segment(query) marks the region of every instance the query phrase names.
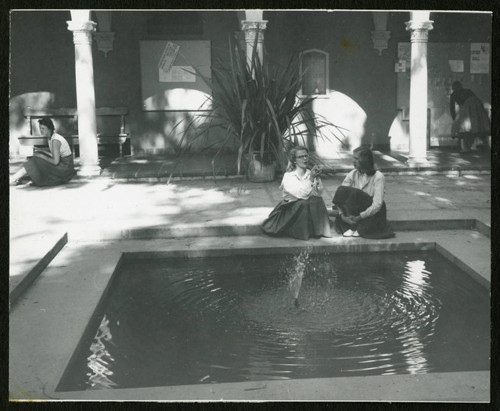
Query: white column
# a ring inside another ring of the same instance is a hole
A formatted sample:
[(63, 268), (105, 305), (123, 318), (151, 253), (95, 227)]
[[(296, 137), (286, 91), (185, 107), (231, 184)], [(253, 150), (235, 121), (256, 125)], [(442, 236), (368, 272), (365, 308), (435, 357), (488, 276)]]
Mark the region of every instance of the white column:
[(427, 124), (428, 92), (427, 52), (428, 32), (433, 28), (432, 21), (428, 20), (429, 16), (429, 12), (421, 11), (417, 12), (412, 12), (412, 20), (406, 23), (406, 30), (411, 30), (411, 72), (410, 95), (410, 109), (409, 128), (410, 134), (408, 163), (413, 164), (427, 164)]
[(71, 11), (72, 20), (67, 22), (69, 30), (73, 32), (73, 39), (75, 47), (75, 66), (78, 119), (78, 126), (80, 157), (80, 164), (79, 175), (92, 176), (99, 175), (101, 171), (98, 162), (97, 129), (96, 122), (95, 96), (94, 83), (92, 48), (92, 33), (95, 29), (96, 23), (90, 20), (90, 10), (80, 10), (76, 11)]
[(262, 10), (248, 10), (245, 12), (246, 20), (241, 21), (241, 27), (245, 34), (246, 50), (247, 57), (249, 64), (252, 61), (253, 49), (255, 45), (257, 48), (256, 52), (261, 62), (263, 61), (263, 53), (264, 31), (267, 25), (267, 21), (262, 19)]

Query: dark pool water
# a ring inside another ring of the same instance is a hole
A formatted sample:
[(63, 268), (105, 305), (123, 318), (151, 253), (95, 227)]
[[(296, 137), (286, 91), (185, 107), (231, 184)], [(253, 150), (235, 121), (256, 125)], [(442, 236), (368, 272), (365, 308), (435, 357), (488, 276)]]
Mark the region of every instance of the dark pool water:
[[(143, 387), (189, 384), (328, 377), (489, 370), (490, 342), (490, 300), (488, 291), (435, 251), (332, 254), (311, 254), (307, 250), (295, 255), (244, 255), (195, 259), (171, 258), (131, 259), (117, 273), (97, 322), (99, 326), (87, 339), (79, 358), (74, 358), (58, 388), (62, 390), (78, 390)], [(294, 297), (298, 293), (299, 306), (294, 306)]]

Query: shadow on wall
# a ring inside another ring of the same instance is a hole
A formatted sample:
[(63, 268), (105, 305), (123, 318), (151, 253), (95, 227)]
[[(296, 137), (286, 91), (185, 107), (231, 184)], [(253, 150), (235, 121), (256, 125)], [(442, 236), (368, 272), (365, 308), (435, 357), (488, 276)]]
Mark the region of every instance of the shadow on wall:
[(208, 109), (210, 101), (210, 96), (200, 90), (181, 88), (177, 88), (175, 89), (165, 90), (163, 93), (148, 97), (143, 103), (143, 108), (145, 111), (184, 110), (199, 110)]
[(404, 117), (403, 110), (398, 110), (396, 115), (393, 120), (389, 130), (390, 146), (392, 151), (393, 150), (405, 152), (409, 151), (409, 126), (408, 121), (404, 121)]
[[(361, 141), (365, 133), (365, 126), (367, 118), (366, 112), (362, 109), (360, 105), (347, 95), (337, 91), (331, 91), (326, 98), (320, 97), (313, 101), (313, 111), (318, 117), (323, 117), (341, 129), (342, 135), (333, 127), (325, 127), (324, 133), (328, 138), (321, 138), (315, 139), (315, 148), (318, 155), (323, 158), (338, 158), (339, 153), (350, 150), (361, 145)], [(336, 138), (337, 136), (341, 141)]]
[[(205, 133), (200, 133), (210, 119), (207, 116), (211, 101), (211, 97), (207, 94), (198, 90), (191, 89), (177, 88), (147, 98), (143, 103), (143, 111), (140, 115), (141, 119), (138, 125), (139, 130), (134, 138), (135, 151), (154, 154), (171, 153), (182, 147), (189, 145), (191, 151), (200, 151), (219, 148), (225, 131), (221, 128), (219, 133), (212, 128)], [(236, 145), (231, 145), (226, 149), (235, 149)]]
[[(210, 108), (210, 96), (200, 91), (187, 89), (173, 89), (146, 99), (143, 104), (144, 110), (141, 114), (140, 129), (134, 136), (134, 144), (136, 152), (143, 152), (156, 154), (175, 151), (181, 143), (184, 147), (189, 142), (192, 151), (199, 151), (219, 148), (224, 137), (225, 131), (221, 126), (219, 132), (212, 127), (209, 133), (203, 134), (202, 138), (198, 137), (194, 140), (194, 134), (200, 135), (200, 129), (204, 127), (210, 119), (204, 116), (204, 109)], [(359, 146), (364, 135), (367, 116), (364, 110), (350, 97), (338, 91), (331, 91), (326, 98), (320, 97), (313, 101), (312, 108), (315, 115), (326, 120), (339, 127), (341, 131), (331, 126), (324, 126), (322, 130), (323, 138), (312, 136), (310, 132), (306, 132), (299, 143), (314, 147), (318, 155), (323, 158), (339, 158), (341, 153)], [(224, 147), (229, 150), (237, 149), (237, 144)], [(187, 107), (183, 110), (173, 109), (175, 107)]]

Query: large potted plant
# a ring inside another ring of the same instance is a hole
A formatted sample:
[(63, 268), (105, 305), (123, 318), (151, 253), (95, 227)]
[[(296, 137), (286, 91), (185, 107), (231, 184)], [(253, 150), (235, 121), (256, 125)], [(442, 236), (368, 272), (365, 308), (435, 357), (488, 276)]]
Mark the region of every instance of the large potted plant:
[(188, 128), (199, 123), (200, 117), (204, 117), (204, 125), (191, 134), (191, 141), (184, 147), (189, 148), (193, 142), (215, 128), (221, 128), (223, 132), (223, 141), (218, 147), (237, 146), (237, 169), (239, 175), (245, 164), (248, 177), (251, 181), (272, 181), (275, 177), (276, 168), (282, 170), (286, 167), (287, 151), (294, 145), (306, 140), (308, 135), (324, 138), (328, 138), (321, 131), (326, 126), (332, 126), (341, 132), (337, 127), (312, 112), (311, 104), (315, 97), (298, 98), (302, 84), (302, 79), (297, 58), (292, 57), (285, 67), (274, 65), (261, 60), (255, 50), (250, 59), (236, 41), (229, 41), (230, 64), (225, 66), (221, 65), (212, 69), (212, 79), (207, 78), (197, 70), (196, 72), (212, 89), (209, 105), (210, 109), (191, 120)]

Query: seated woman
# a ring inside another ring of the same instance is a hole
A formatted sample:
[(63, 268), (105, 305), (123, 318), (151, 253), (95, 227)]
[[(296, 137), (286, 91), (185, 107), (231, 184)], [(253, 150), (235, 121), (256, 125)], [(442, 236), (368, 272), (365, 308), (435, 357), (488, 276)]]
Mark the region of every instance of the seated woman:
[(68, 143), (64, 137), (56, 133), (54, 125), (50, 118), (44, 117), (38, 121), (41, 134), (48, 138), (49, 151), (35, 148), (33, 156), (25, 163), (21, 169), (10, 178), (10, 185), (16, 184), (18, 180), (27, 174), (31, 179), (33, 185), (40, 186), (52, 186), (67, 183), (75, 174), (73, 157), (71, 149)]
[(366, 147), (359, 147), (353, 151), (355, 169), (348, 173), (341, 185), (337, 190), (332, 201), (337, 208), (339, 213), (335, 220), (335, 228), (338, 233), (346, 237), (359, 237), (380, 239), (393, 237), (394, 234), (386, 219), (386, 205), (384, 201), (385, 176), (379, 171), (374, 169), (373, 155), (370, 149)]
[(293, 148), (290, 153), (290, 159), (287, 171), (283, 177), (281, 185), (283, 199), (270, 214), (262, 225), (262, 229), (267, 235), (291, 237), (298, 239), (307, 240), (311, 237), (331, 237), (330, 224), (326, 207), (321, 195), (323, 189), (323, 185), (319, 176), (321, 169), (315, 165), (311, 170), (307, 169), (309, 154), (307, 147), (298, 146)]

